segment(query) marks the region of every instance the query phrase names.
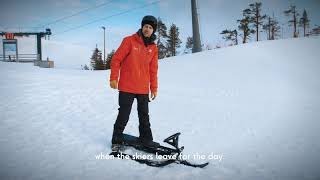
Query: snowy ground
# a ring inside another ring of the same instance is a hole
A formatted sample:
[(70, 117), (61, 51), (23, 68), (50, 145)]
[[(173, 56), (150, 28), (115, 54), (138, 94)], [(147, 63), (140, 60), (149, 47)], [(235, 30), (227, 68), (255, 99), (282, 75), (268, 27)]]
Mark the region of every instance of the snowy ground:
[[(21, 64), (0, 62), (0, 161), (0, 179), (155, 179), (308, 179), (319, 179), (320, 151), (319, 133), (320, 127), (320, 82), (319, 77), (320, 61), (320, 38), (266, 41), (171, 58), (161, 61), (159, 65), (159, 97), (150, 104), (150, 117), (155, 140), (159, 141), (176, 132), (182, 132), (179, 143), (185, 146), (185, 154), (192, 156), (197, 153), (205, 156), (206, 160), (190, 159), (191, 162), (211, 162), (204, 170), (175, 164), (162, 168), (154, 168), (128, 160), (97, 160), (96, 155), (110, 153), (110, 140), (113, 126), (117, 113), (117, 91), (110, 89), (108, 85), (109, 71), (84, 71), (66, 68), (42, 69), (31, 64)], [(138, 135), (138, 122), (135, 104), (125, 132)], [(221, 161), (207, 158), (211, 153), (223, 156)]]

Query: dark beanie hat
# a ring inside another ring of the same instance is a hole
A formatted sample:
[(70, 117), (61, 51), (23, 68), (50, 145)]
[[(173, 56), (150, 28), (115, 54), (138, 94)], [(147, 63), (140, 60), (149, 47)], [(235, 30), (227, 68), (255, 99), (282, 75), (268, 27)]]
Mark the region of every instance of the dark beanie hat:
[(154, 16), (148, 15), (146, 16), (144, 16), (141, 23), (141, 28), (146, 24), (148, 24), (152, 26), (153, 28), (153, 34), (157, 29), (157, 20)]

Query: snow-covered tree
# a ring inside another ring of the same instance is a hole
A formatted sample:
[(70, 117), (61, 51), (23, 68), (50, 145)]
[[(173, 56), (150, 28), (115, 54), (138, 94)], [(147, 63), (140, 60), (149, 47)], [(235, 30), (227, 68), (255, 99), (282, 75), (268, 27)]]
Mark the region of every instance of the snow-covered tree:
[(102, 54), (100, 50), (96, 47), (93, 52), (91, 59), (91, 65), (93, 70), (104, 70), (105, 68), (105, 66), (102, 59)]
[(181, 41), (179, 38), (179, 28), (174, 24), (172, 24), (169, 30), (167, 43), (168, 55), (166, 56), (176, 56), (177, 52), (177, 50), (180, 46), (182, 42)]
[(115, 50), (113, 50), (107, 55), (106, 64), (106, 69), (110, 69), (110, 66), (112, 58), (115, 53)]
[(263, 29), (267, 32), (267, 39), (269, 40), (273, 40), (280, 35), (278, 34), (280, 30), (279, 22), (273, 17), (272, 19), (269, 15), (267, 23), (263, 25)]
[(311, 32), (310, 31), (310, 35), (316, 36), (320, 35), (320, 26), (318, 25), (319, 26), (315, 25), (318, 27), (313, 28)]
[(257, 2), (255, 3), (249, 4), (250, 9), (248, 9), (248, 12), (250, 16), (250, 22), (254, 24), (253, 25), (255, 28), (256, 37), (256, 41), (259, 41), (259, 27), (263, 25), (263, 21), (266, 17), (266, 15), (261, 14), (261, 8), (262, 4), (261, 2)]
[(243, 40), (242, 42), (244, 43), (248, 42), (247, 41), (251, 36), (251, 34), (255, 33), (255, 30), (251, 29), (250, 25), (252, 21), (251, 20), (251, 15), (250, 17), (251, 11), (250, 9), (247, 9), (243, 10), (243, 18), (239, 20), (236, 21), (241, 24), (238, 27), (239, 30), (243, 32), (242, 33), (240, 36), (242, 36)]
[(301, 27), (303, 27), (304, 37), (306, 36), (306, 31), (308, 27), (309, 29), (309, 25), (310, 21), (307, 14), (306, 10), (304, 9), (302, 17), (300, 18), (299, 25)]
[(235, 44), (233, 45), (238, 45), (238, 34), (237, 30), (232, 30), (227, 29), (223, 30), (220, 34), (224, 35), (223, 38), (224, 39), (227, 41), (229, 41), (229, 40), (233, 42)]
[(164, 59), (162, 58), (166, 57), (167, 51), (168, 51), (166, 43), (167, 43), (168, 36), (167, 33), (167, 28), (166, 26), (162, 21), (160, 17), (158, 18), (157, 35), (157, 40), (158, 54), (158, 58), (160, 59)]
[(189, 36), (190, 37), (187, 37), (185, 48), (184, 52), (185, 54), (189, 54), (192, 53), (193, 43), (193, 38)]
[(289, 26), (292, 26), (292, 24), (294, 28), (293, 31), (293, 36), (294, 38), (298, 37), (297, 28), (298, 20), (297, 20), (299, 15), (297, 11), (296, 12), (296, 7), (295, 5), (291, 5), (289, 9), (285, 11), (284, 12), (286, 16), (291, 16), (292, 14), (292, 19), (289, 20), (288, 23), (289, 21)]

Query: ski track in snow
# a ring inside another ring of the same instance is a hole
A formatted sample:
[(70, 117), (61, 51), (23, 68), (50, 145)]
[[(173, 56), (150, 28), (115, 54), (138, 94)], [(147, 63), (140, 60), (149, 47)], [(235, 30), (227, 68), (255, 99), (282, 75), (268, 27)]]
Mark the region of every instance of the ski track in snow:
[[(277, 40), (249, 44), (165, 59), (159, 63), (159, 95), (155, 101), (150, 103), (150, 118), (155, 141), (159, 141), (176, 132), (181, 132), (179, 144), (185, 146), (184, 154), (223, 154), (223, 161), (211, 160), (189, 160), (193, 162), (211, 162), (205, 169), (192, 168), (176, 164), (172, 164), (162, 168), (149, 167), (130, 160), (96, 160), (94, 156), (101, 153), (108, 154), (113, 126), (117, 113), (118, 92), (110, 89), (108, 83), (109, 71), (101, 71), (97, 72), (65, 69), (41, 69), (30, 64), (21, 64), (0, 62), (0, 96), (1, 100), (0, 109), (1, 114), (0, 123), (0, 173), (1, 179), (147, 179), (232, 179), (318, 179), (320, 175), (317, 168), (320, 164), (319, 122), (320, 114), (320, 99), (318, 94), (320, 90), (319, 73), (320, 62), (317, 58), (320, 54), (317, 49), (320, 44), (320, 38)], [(135, 100), (125, 133), (138, 135), (138, 121)], [(249, 56), (249, 52), (255, 52)]]

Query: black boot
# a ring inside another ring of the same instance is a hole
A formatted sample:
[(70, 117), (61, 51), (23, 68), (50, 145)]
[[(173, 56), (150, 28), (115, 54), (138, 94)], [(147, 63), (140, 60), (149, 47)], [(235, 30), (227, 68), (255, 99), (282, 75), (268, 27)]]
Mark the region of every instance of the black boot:
[(123, 137), (119, 136), (113, 136), (112, 139), (112, 144), (123, 144)]
[(112, 144), (123, 144), (123, 136), (122, 132), (116, 129), (115, 128), (113, 133), (112, 140)]

